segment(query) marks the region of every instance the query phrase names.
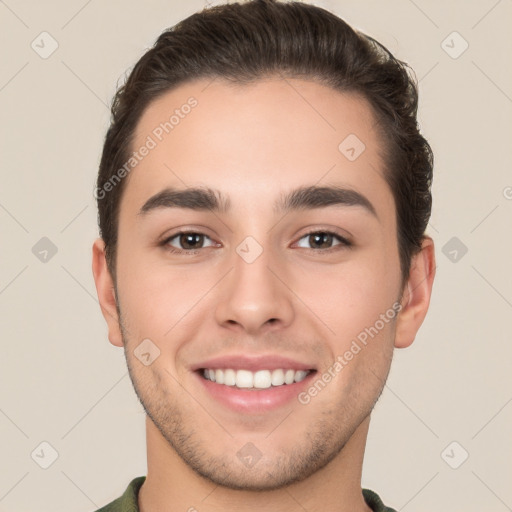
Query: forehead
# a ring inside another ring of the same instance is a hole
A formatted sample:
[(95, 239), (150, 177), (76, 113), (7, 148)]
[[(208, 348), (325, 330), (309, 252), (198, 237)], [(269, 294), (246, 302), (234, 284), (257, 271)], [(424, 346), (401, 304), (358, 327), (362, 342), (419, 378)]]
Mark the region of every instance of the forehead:
[[(223, 191), (233, 205), (243, 209), (253, 195), (261, 200), (304, 185), (330, 185), (347, 186), (373, 198), (372, 203), (389, 203), (390, 192), (383, 177), (383, 165), (380, 155), (380, 141), (375, 129), (376, 123), (372, 110), (365, 99), (355, 94), (341, 93), (318, 83), (304, 80), (275, 78), (260, 81), (247, 85), (231, 84), (222, 80), (199, 80), (184, 84), (166, 93), (150, 104), (138, 122), (131, 150), (145, 154), (128, 175), (123, 201), (135, 208), (141, 206), (146, 199), (166, 187), (184, 188), (194, 186), (206, 186)], [(260, 200), (260, 208), (265, 208), (265, 202)]]

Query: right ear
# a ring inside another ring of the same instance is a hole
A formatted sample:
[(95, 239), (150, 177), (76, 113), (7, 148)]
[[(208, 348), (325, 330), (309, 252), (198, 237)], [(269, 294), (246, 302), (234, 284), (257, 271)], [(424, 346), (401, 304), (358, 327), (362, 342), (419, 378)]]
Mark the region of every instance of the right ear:
[(108, 329), (108, 337), (111, 343), (116, 346), (122, 347), (123, 343), (122, 336), (116, 304), (116, 299), (114, 283), (113, 279), (108, 269), (105, 254), (105, 244), (102, 238), (95, 239), (92, 249), (92, 268), (98, 297), (102, 313), (107, 323)]

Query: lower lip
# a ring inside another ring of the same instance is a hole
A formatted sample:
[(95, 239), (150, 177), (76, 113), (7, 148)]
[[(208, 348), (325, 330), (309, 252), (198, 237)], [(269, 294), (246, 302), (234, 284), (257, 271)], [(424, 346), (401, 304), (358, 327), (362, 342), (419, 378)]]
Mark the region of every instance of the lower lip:
[(258, 414), (267, 412), (285, 405), (297, 399), (298, 394), (305, 389), (309, 384), (315, 373), (314, 371), (307, 375), (305, 379), (300, 382), (262, 389), (254, 389), (246, 390), (213, 382), (204, 378), (197, 372), (195, 372), (196, 376), (209, 394), (220, 403), (237, 412)]

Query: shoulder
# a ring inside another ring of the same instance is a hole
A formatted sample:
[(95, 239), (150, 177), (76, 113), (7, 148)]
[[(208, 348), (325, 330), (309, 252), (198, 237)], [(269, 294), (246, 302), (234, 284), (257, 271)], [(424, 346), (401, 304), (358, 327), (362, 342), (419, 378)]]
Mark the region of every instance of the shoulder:
[(121, 496), (115, 500), (99, 509), (95, 512), (139, 512), (138, 503), (137, 499), (139, 490), (145, 480), (146, 476), (141, 476), (132, 480), (126, 489), (122, 496)]
[(393, 509), (385, 506), (378, 494), (368, 489), (362, 489), (363, 496), (367, 504), (372, 510), (374, 512), (397, 512)]

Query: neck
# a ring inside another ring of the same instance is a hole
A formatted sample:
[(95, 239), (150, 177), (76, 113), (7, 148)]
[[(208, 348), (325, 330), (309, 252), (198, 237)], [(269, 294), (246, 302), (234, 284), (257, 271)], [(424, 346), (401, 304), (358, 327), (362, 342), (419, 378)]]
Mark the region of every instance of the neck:
[(205, 479), (189, 468), (168, 443), (150, 419), (146, 416), (146, 426), (148, 470), (146, 479), (139, 492), (139, 504), (140, 512), (161, 512), (186, 511), (217, 512), (224, 511), (251, 512), (262, 509), (286, 512), (301, 509), (316, 512), (328, 510), (339, 512), (370, 512), (370, 508), (365, 504), (361, 489), (362, 464), (370, 417), (366, 418), (359, 426), (340, 452), (329, 464), (306, 479), (283, 488), (265, 492), (235, 490), (219, 486)]

